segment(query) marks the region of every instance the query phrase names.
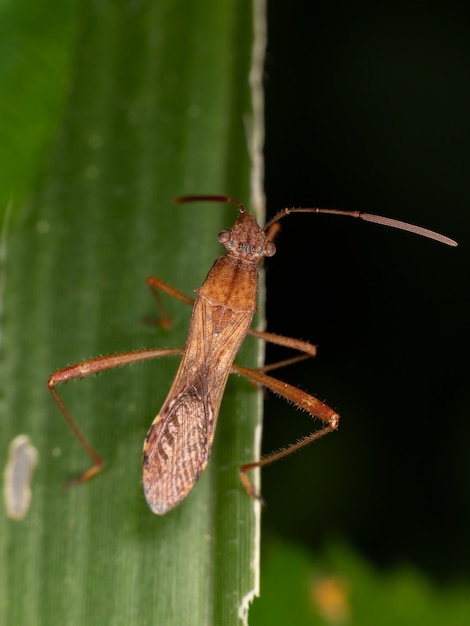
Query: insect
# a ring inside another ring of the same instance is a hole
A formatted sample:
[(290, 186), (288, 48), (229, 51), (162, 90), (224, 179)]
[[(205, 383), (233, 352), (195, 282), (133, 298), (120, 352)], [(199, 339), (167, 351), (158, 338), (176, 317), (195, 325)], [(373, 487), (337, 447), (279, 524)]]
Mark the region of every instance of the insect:
[[(238, 207), (239, 215), (233, 229), (220, 231), (218, 241), (226, 247), (226, 254), (215, 261), (194, 300), (153, 275), (146, 280), (159, 302), (159, 291), (163, 292), (193, 306), (187, 342), (184, 349), (150, 349), (94, 358), (55, 372), (48, 381), (49, 390), (80, 443), (91, 458), (93, 465), (72, 483), (82, 483), (101, 471), (103, 461), (78, 428), (55, 387), (61, 383), (127, 364), (170, 355), (182, 355), (181, 362), (168, 395), (147, 434), (143, 449), (143, 488), (148, 505), (154, 513), (162, 515), (176, 507), (191, 491), (209, 460), (220, 406), (228, 375), (235, 373), (280, 395), (322, 422), (322, 427), (291, 446), (240, 467), (240, 478), (249, 495), (261, 500), (248, 476), (249, 471), (269, 464), (299, 449), (337, 429), (340, 417), (333, 409), (307, 393), (267, 374), (270, 369), (316, 355), (316, 347), (307, 342), (249, 328), (255, 312), (258, 283), (258, 266), (264, 258), (275, 255), (274, 239), (281, 219), (292, 213), (327, 213), (350, 216), (404, 230), (427, 237), (454, 247), (456, 242), (433, 231), (381, 216), (330, 209), (312, 208), (281, 209), (264, 227), (259, 227), (254, 217), (246, 211), (242, 203), (227, 196), (205, 195), (201, 196), (184, 196), (177, 199), (179, 203), (204, 201), (230, 203)], [(300, 355), (276, 364), (257, 369), (249, 369), (233, 363), (240, 346), (247, 334), (298, 351)], [(160, 322), (164, 327), (170, 322), (165, 312)]]

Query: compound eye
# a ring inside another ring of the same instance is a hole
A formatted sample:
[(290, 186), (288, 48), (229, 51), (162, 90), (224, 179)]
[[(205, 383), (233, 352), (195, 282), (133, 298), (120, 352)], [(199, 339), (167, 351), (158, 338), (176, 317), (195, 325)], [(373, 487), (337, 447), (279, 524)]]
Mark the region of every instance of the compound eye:
[(230, 240), (231, 238), (231, 234), (229, 230), (221, 230), (218, 235), (218, 242), (224, 245), (227, 244)]
[(270, 241), (269, 240), (266, 244), (265, 249), (265, 255), (266, 257), (270, 257), (274, 255), (276, 252), (276, 247), (274, 243)]

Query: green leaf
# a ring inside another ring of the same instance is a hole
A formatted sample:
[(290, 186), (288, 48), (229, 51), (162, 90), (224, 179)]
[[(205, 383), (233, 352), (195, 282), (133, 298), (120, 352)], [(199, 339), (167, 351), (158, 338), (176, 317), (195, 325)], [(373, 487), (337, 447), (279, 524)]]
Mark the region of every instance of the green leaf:
[[(10, 127), (11, 143), (36, 156), (17, 163), (11, 189), (2, 187), (3, 196), (13, 193), (11, 203), (2, 205), (1, 290), (1, 453), (6, 465), (8, 445), (19, 434), (27, 435), (38, 454), (29, 511), (20, 522), (1, 515), (0, 624), (193, 624), (239, 624), (257, 590), (259, 511), (239, 482), (238, 466), (258, 456), (260, 408), (259, 393), (245, 380), (228, 380), (211, 461), (193, 492), (182, 505), (162, 518), (152, 514), (145, 503), (141, 485), (141, 453), (145, 433), (165, 398), (179, 361), (173, 358), (138, 364), (63, 385), (59, 390), (81, 430), (106, 462), (102, 473), (87, 483), (66, 492), (64, 483), (90, 467), (88, 457), (70, 431), (47, 390), (46, 382), (52, 371), (94, 356), (144, 348), (184, 346), (191, 308), (165, 298), (174, 326), (164, 331), (142, 321), (157, 312), (144, 278), (152, 273), (189, 295), (201, 284), (213, 260), (223, 252), (217, 242), (218, 231), (234, 224), (236, 208), (216, 205), (173, 205), (173, 197), (186, 193), (228, 194), (248, 204), (262, 222), (260, 77), (263, 48), (263, 2), (242, 1), (89, 2), (64, 4), (61, 19), (34, 22), (37, 55), (12, 69), (9, 85), (27, 84), (30, 76), (40, 76), (23, 105), (28, 127), (15, 134), (2, 113), (0, 132)], [(21, 21), (21, 6), (9, 8), (24, 50), (32, 40), (33, 23)], [(262, 356), (256, 342), (248, 340), (238, 356), (241, 363), (254, 365)], [(29, 122), (35, 105), (41, 109), (39, 135)], [(15, 49), (6, 49), (0, 60), (0, 80)], [(41, 66), (44, 41), (53, 38), (55, 47)], [(55, 14), (56, 6), (50, 0), (40, 5), (44, 15)], [(21, 200), (29, 194), (32, 179), (38, 181), (27, 205)], [(9, 153), (1, 152), (2, 168), (8, 165)], [(54, 80), (44, 80), (50, 65)], [(39, 167), (38, 155), (49, 154)]]

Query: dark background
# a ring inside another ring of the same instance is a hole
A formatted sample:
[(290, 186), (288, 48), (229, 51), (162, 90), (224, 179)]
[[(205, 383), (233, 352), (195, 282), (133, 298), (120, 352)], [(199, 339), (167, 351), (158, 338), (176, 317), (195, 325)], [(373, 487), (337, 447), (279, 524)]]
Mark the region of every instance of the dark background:
[[(265, 82), (267, 115), (266, 184), (269, 213), (287, 206), (320, 206), (377, 213), (429, 227), (460, 241), (457, 249), (381, 226), (334, 216), (291, 216), (283, 220), (275, 257), (266, 261), (268, 329), (275, 332), (310, 340), (319, 346), (319, 358), (279, 372), (279, 376), (323, 399), (343, 416), (338, 432), (262, 472), (263, 493), (268, 505), (262, 514), (267, 538), (273, 533), (316, 549), (335, 539), (346, 540), (378, 566), (412, 563), (438, 580), (447, 581), (468, 577), (470, 510), (470, 431), (468, 411), (468, 304), (469, 232), (468, 218), (470, 10), (448, 2), (382, 5), (368, 2), (318, 2), (268, 3), (269, 35)], [(263, 449), (267, 453), (310, 432), (309, 419), (267, 394)], [(277, 348), (268, 348), (268, 362), (287, 356)]]

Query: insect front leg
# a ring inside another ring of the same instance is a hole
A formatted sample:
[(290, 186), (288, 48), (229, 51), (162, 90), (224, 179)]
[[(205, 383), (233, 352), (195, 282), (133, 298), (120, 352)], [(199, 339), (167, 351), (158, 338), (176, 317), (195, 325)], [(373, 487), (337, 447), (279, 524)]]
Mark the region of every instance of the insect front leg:
[(194, 305), (194, 299), (188, 296), (171, 285), (155, 276), (151, 276), (147, 278), (147, 283), (151, 290), (161, 314), (160, 318), (154, 321), (155, 325), (165, 328), (171, 327), (171, 317), (163, 304), (159, 292), (162, 291), (168, 295), (176, 299), (192, 306)]
[(268, 389), (291, 402), (299, 408), (305, 410), (310, 416), (320, 418), (324, 425), (320, 430), (314, 432), (286, 448), (268, 455), (257, 461), (242, 465), (240, 469), (240, 478), (249, 495), (256, 498), (262, 502), (262, 498), (255, 490), (247, 474), (250, 470), (263, 467), (289, 455), (338, 428), (340, 417), (333, 409), (309, 394), (289, 384), (272, 377), (259, 370), (246, 368), (234, 364), (232, 371), (245, 377), (252, 382)]
[(51, 394), (74, 434), (93, 462), (92, 466), (81, 475), (66, 484), (70, 486), (87, 481), (99, 472), (103, 465), (103, 460), (88, 441), (80, 430), (57, 390), (57, 386), (70, 380), (81, 378), (125, 365), (172, 355), (179, 355), (183, 354), (183, 349), (149, 349), (100, 357), (78, 363), (53, 373), (47, 383)]

